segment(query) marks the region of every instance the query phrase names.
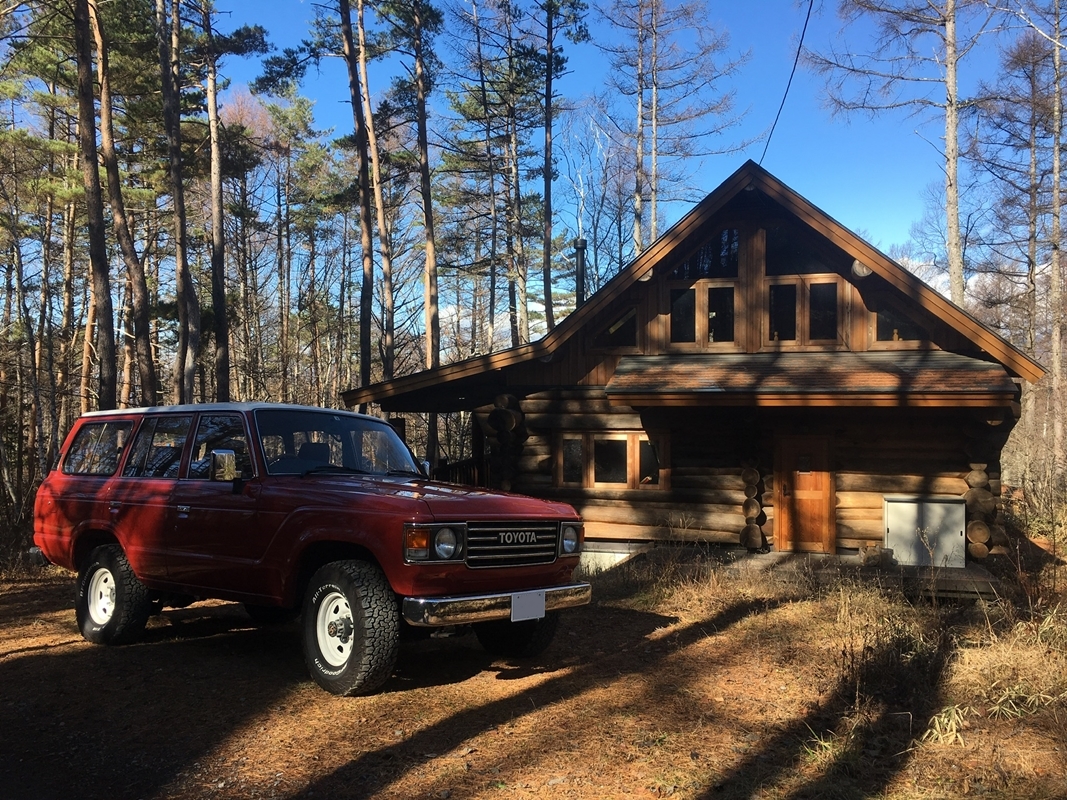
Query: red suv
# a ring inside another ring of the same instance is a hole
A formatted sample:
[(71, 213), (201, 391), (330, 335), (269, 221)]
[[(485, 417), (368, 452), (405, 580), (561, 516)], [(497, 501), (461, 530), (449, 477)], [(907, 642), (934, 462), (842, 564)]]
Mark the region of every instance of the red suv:
[(486, 650), (504, 656), (535, 655), (547, 646), (555, 632), (560, 609), (589, 603), (590, 585), (571, 581), (584, 535), (580, 519), (569, 505), (428, 481), (393, 428), (380, 419), (347, 412), (289, 405), (233, 403), (86, 413), (68, 435), (57, 465), (37, 491), (34, 542), (49, 561), (77, 572), (76, 614), (83, 636), (94, 643), (118, 644), (139, 638), (151, 613), (206, 597), (242, 601), (254, 620), (265, 622), (301, 614), (305, 660), (314, 679), (327, 690), (342, 695), (370, 692), (391, 676), (402, 625), (426, 628), (471, 625)]

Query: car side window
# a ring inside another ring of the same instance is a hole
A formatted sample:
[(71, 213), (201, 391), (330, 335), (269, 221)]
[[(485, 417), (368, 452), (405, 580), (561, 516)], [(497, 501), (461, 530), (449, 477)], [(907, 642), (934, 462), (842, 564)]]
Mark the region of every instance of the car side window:
[(177, 477), (181, 460), (182, 451), (191, 426), (191, 415), (163, 416), (146, 419), (137, 434), (131, 456), (123, 472), (124, 477)]
[(235, 453), (237, 470), (242, 478), (250, 478), (254, 476), (247, 438), (242, 418), (238, 415), (203, 414), (199, 420), (189, 467), (188, 477), (194, 479), (208, 479), (210, 475), (211, 454), (212, 450), (231, 450)]
[(117, 469), (122, 451), (129, 438), (132, 422), (127, 420), (84, 424), (80, 429), (63, 463), (62, 473), (73, 475), (113, 475)]

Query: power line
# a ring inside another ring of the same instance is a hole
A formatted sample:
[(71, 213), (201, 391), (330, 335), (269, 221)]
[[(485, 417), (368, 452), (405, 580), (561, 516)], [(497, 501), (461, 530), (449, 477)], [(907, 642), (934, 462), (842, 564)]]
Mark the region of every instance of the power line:
[(795, 59), (784, 94), (773, 124), (767, 138), (763, 152), (759, 161), (760, 166), (766, 154), (772, 137), (780, 117), (790, 90), (791, 84), (797, 68), (802, 51), (806, 32), (812, 11), (814, 0), (809, 0), (809, 5), (800, 38)]

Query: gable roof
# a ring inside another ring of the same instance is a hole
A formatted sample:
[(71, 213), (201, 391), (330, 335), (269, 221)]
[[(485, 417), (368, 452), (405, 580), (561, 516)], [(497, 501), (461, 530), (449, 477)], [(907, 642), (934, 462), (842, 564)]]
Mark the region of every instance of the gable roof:
[(371, 402), (380, 402), (411, 392), (423, 391), (437, 385), (476, 378), (531, 359), (546, 359), (636, 282), (649, 279), (656, 265), (667, 259), (731, 200), (749, 187), (759, 190), (920, 306), (979, 347), (1013, 374), (1035, 384), (1044, 374), (1044, 368), (1022, 351), (791, 189), (750, 159), (744, 164), (583, 304), (540, 340), (503, 351), (473, 358), (344, 392), (342, 398), (348, 407)]

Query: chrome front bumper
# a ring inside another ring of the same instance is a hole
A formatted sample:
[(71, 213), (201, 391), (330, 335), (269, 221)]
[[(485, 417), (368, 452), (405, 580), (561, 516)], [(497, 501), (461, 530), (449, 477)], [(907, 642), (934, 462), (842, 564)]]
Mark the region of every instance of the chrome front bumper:
[[(467, 596), (431, 598), (405, 597), (403, 601), (403, 617), (409, 624), (421, 627), (434, 627), (466, 624), (511, 618), (513, 596), (524, 594), (523, 592)], [(545, 613), (588, 604), (591, 599), (591, 586), (584, 583), (543, 588)]]

